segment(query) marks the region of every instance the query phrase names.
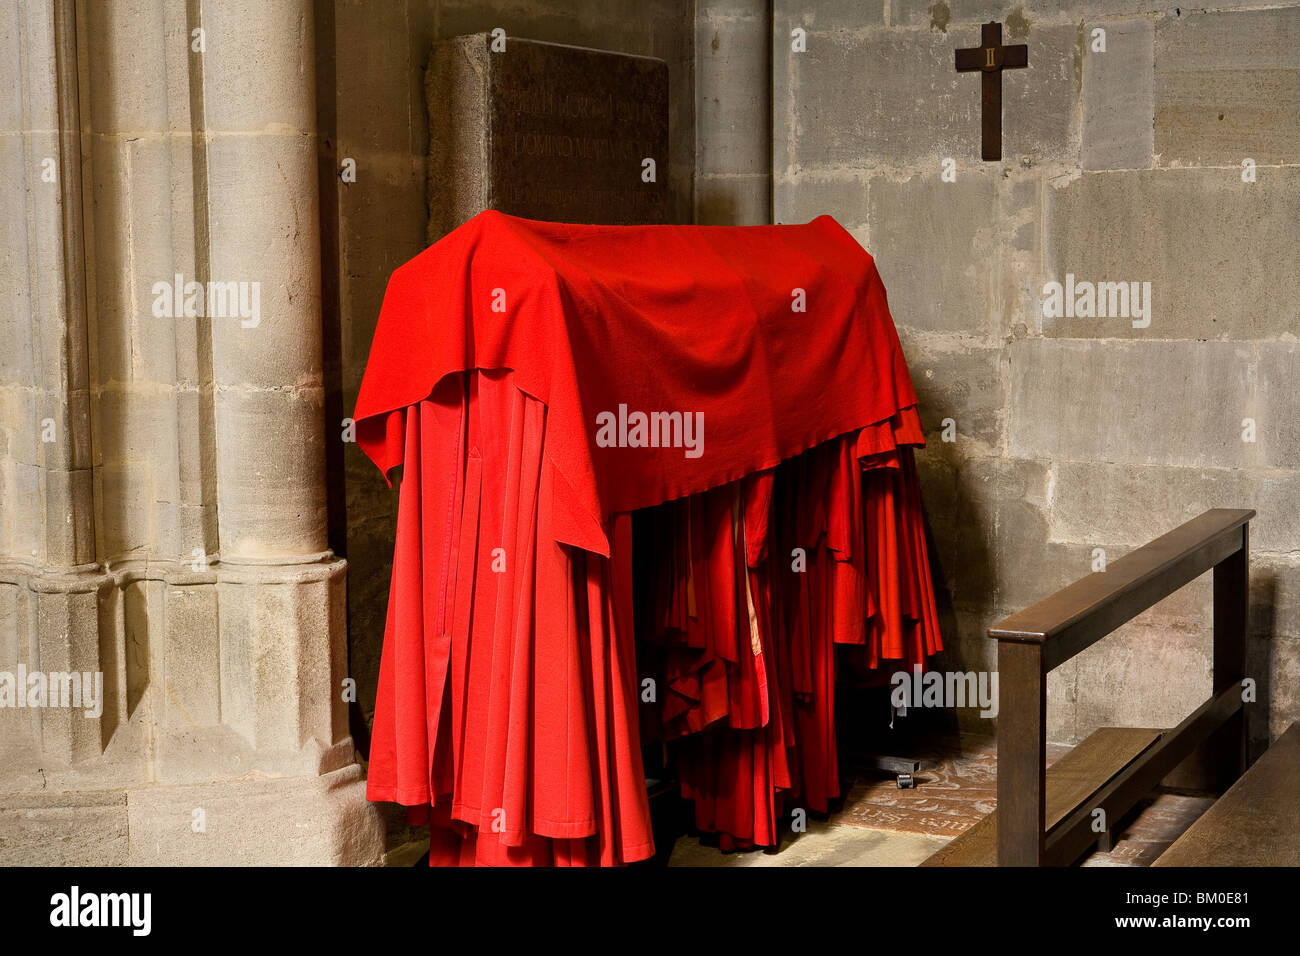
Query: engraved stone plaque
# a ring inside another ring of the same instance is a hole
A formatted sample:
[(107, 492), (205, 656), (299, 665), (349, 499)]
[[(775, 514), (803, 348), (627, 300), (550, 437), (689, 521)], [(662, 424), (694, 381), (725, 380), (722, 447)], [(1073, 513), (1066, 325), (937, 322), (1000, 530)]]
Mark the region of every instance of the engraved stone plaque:
[(429, 194), (431, 243), (487, 207), (531, 219), (590, 223), (641, 224), (668, 222), (668, 69), (663, 60), (542, 42), (478, 34), (437, 42), (425, 82), (430, 121)]

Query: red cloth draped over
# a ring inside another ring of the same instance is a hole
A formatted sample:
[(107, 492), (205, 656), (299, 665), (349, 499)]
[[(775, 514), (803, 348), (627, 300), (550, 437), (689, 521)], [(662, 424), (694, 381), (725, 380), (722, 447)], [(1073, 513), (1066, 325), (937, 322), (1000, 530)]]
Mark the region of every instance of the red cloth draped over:
[[(833, 714), (837, 664), (868, 673), (886, 661), (919, 662), (939, 647), (911, 446), (922, 444), (915, 397), (873, 259), (829, 216), (799, 227), (567, 226), (484, 212), (396, 271), (389, 283), (355, 412), (358, 444), (385, 473), (403, 465), (394, 560), (369, 767), (368, 797), (406, 804), (432, 823), (432, 864), (611, 865), (643, 859), (654, 853), (639, 746), (643, 739), (681, 739), (682, 791), (696, 801), (697, 823), (736, 846), (772, 845), (783, 805), (823, 810), (838, 793)], [(649, 642), (661, 652), (659, 675), (638, 674), (633, 622), (631, 511), (655, 507)], [(661, 431), (636, 427), (637, 413), (660, 413)], [(662, 679), (663, 691), (642, 702), (643, 679)], [(675, 424), (689, 416), (703, 425), (693, 437)]]

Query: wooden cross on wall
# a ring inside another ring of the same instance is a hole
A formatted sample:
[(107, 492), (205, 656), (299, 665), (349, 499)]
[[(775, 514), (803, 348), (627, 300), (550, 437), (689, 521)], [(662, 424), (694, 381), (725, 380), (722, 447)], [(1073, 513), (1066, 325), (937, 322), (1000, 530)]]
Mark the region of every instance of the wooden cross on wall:
[(1002, 24), (992, 21), (981, 25), (981, 47), (955, 50), (955, 66), (958, 71), (982, 71), (982, 160), (1001, 160), (1002, 79), (1001, 70), (1008, 68), (1027, 68), (1027, 44), (1002, 46)]

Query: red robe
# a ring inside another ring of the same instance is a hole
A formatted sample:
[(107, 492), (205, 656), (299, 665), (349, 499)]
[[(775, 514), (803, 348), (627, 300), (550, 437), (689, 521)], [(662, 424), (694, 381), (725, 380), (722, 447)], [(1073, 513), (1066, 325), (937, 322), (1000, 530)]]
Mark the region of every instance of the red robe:
[[(656, 509), (647, 562), (651, 568), (682, 566), (681, 540), (689, 535), (692, 554), (722, 554), (722, 561), (709, 564), (708, 588), (695, 587), (693, 613), (681, 595), (691, 584), (689, 576), (658, 574), (651, 592), (648, 639), (665, 646), (666, 698), (648, 720), (661, 723), (666, 739), (681, 738), (678, 767), (684, 795), (695, 802), (697, 829), (719, 833), (723, 848), (770, 846), (778, 842), (778, 818), (794, 806), (824, 814), (840, 792), (834, 713), (837, 676), (842, 663), (856, 679), (878, 682), (896, 670), (907, 670), (941, 647), (929, 581), (922, 522), (910, 448), (863, 444), (862, 435), (848, 435), (824, 444), (771, 470), (690, 500), (705, 508), (732, 499), (743, 502), (744, 520), (731, 525), (683, 520), (695, 512), (672, 503)], [(707, 699), (696, 674), (716, 670), (720, 689)], [(754, 653), (717, 656), (711, 648), (750, 643), (753, 628)], [(909, 415), (890, 428), (915, 441)], [(745, 564), (732, 558), (742, 534)], [(753, 610), (747, 618), (733, 611), (743, 601)]]
[[(915, 398), (873, 260), (828, 216), (799, 227), (606, 227), (537, 223), (487, 211), (396, 271), (389, 285), (355, 412), (358, 443), (386, 474), (403, 464), (395, 556), (369, 768), (368, 796), (413, 806), (434, 824), (433, 863), (628, 863), (653, 853), (641, 763), (631, 586), (630, 512), (677, 499), (676, 519), (685, 521), (666, 558), (680, 585), (662, 616), (682, 626), (681, 647), (667, 649), (665, 730), (698, 736), (701, 811), (740, 845), (772, 842), (781, 793), (797, 794), (816, 808), (837, 794), (833, 712), (836, 642), (864, 647), (878, 659), (937, 646), (937, 631), (906, 625), (926, 613), (927, 580), (917, 589), (919, 502), (895, 436), (915, 423)], [(792, 590), (771, 541), (808, 547), (809, 570)], [(860, 460), (904, 477), (865, 497), (856, 485)], [(792, 458), (806, 497), (790, 499), (773, 469)], [(654, 414), (663, 428), (649, 442), (634, 416)], [(687, 420), (704, 424), (693, 447), (681, 427)]]

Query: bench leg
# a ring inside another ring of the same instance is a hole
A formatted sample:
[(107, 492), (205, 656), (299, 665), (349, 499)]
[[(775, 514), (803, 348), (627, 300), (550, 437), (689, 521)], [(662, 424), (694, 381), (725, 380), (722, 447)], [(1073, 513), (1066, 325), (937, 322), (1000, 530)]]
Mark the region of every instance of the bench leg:
[(997, 856), (998, 866), (1042, 866), (1045, 855), (1045, 775), (1046, 679), (1041, 644), (1000, 641), (998, 649), (999, 683), (999, 710), (997, 730), (997, 809), (998, 815)]
[[(1213, 691), (1215, 695), (1234, 685), (1239, 687), (1245, 675), (1248, 595), (1248, 547), (1249, 525), (1241, 528), (1242, 539), (1241, 548), (1213, 568)], [(1245, 772), (1246, 750), (1246, 724), (1244, 707), (1210, 737), (1206, 745), (1208, 764), (1212, 774), (1212, 788), (1222, 793)]]
[(1098, 836), (1097, 847), (1098, 851), (1106, 853), (1112, 852), (1114, 848), (1116, 840), (1115, 831), (1111, 828), (1107, 828)]

